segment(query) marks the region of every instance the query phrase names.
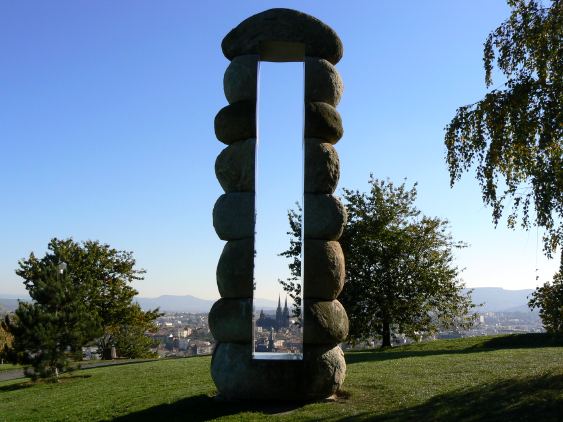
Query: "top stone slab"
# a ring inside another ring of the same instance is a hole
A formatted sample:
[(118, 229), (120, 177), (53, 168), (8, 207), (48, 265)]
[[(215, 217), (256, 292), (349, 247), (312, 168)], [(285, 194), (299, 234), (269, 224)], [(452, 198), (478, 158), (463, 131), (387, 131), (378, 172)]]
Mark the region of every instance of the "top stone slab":
[[(301, 61), (305, 56), (322, 58), (335, 65), (341, 59), (343, 52), (343, 44), (333, 29), (314, 17), (292, 9), (277, 8), (267, 10), (252, 16), (243, 21), (228, 33), (222, 42), (222, 52), (230, 60), (240, 55), (259, 54), (262, 61)], [(304, 48), (300, 49), (301, 44)]]

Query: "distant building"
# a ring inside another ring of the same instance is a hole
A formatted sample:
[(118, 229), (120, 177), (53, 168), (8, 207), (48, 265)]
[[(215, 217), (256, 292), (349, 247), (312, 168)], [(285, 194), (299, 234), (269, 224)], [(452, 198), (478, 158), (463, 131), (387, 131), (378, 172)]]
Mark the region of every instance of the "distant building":
[(260, 313), (260, 317), (256, 321), (256, 326), (268, 331), (273, 330), (277, 331), (282, 328), (288, 328), (290, 321), (289, 310), (287, 304), (287, 297), (285, 300), (285, 305), (282, 311), (281, 304), (281, 300), (279, 296), (278, 301), (278, 306), (277, 306), (275, 319), (271, 317), (266, 316), (262, 309)]

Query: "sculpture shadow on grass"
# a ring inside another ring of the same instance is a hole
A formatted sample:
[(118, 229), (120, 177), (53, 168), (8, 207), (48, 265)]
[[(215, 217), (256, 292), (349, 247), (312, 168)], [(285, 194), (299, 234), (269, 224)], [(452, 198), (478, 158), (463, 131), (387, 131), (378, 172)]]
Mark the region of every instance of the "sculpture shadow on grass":
[(504, 349), (527, 348), (558, 347), (563, 347), (563, 336), (558, 334), (536, 333), (527, 333), (489, 338), (473, 346), (460, 349), (453, 348), (449, 349), (444, 349), (442, 343), (438, 349), (425, 349), (419, 350), (412, 348), (403, 349), (403, 347), (379, 349), (368, 351), (346, 353), (346, 359), (347, 365), (361, 362), (382, 361), (405, 358), (443, 355), (460, 354), (480, 353), (484, 352)]
[(171, 421), (184, 421), (188, 420), (194, 422), (206, 421), (224, 416), (232, 415), (249, 412), (256, 412), (268, 415), (278, 415), (294, 411), (305, 405), (307, 403), (275, 402), (225, 401), (219, 398), (203, 394), (195, 396), (188, 397), (169, 404), (164, 404), (156, 406), (113, 419), (113, 421), (125, 422), (162, 420)]
[(439, 395), (432, 398), (420, 405), (381, 415), (376, 415), (365, 413), (342, 419), (333, 419), (341, 421), (431, 421), (480, 421), (524, 421), (535, 420), (544, 422), (561, 421), (563, 413), (563, 398), (561, 394), (563, 390), (563, 375), (549, 373), (536, 377), (509, 379), (459, 390), (446, 394)]

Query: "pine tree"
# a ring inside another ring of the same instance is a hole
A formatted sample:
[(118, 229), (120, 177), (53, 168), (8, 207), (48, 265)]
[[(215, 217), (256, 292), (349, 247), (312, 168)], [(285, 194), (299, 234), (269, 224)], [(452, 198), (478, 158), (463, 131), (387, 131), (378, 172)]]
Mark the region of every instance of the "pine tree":
[[(148, 348), (141, 353), (131, 354), (134, 350), (140, 351), (139, 344), (145, 342), (144, 333), (155, 328), (154, 321), (160, 314), (157, 309), (143, 313), (132, 300), (138, 293), (130, 284), (137, 280), (142, 280), (145, 270), (135, 268), (136, 262), (131, 251), (121, 251), (96, 241), (77, 242), (72, 239), (62, 239), (53, 238), (48, 245), (48, 252), (40, 260), (32, 253), (29, 258), (20, 260), (16, 274), (23, 278), (26, 288), (32, 296), (37, 287), (37, 280), (45, 269), (60, 262), (67, 262), (68, 268), (67, 273), (78, 290), (85, 305), (100, 318), (103, 331), (96, 339), (102, 359), (112, 359), (112, 349), (129, 351), (126, 357), (144, 357), (148, 352)], [(125, 345), (126, 341), (136, 342), (137, 344)], [(138, 337), (132, 334), (138, 332)]]
[(69, 364), (72, 356), (81, 353), (82, 346), (95, 337), (101, 334), (100, 320), (95, 312), (91, 312), (83, 301), (77, 287), (73, 283), (68, 274), (59, 272), (56, 266), (52, 265), (43, 268), (41, 272), (36, 279), (34, 288), (30, 293), (33, 303), (20, 302), (12, 318), (8, 318), (4, 321), (14, 338), (12, 348), (17, 362), (31, 364), (33, 371), (27, 370), (27, 375), (33, 379), (42, 378), (52, 378), (57, 379), (61, 372), (69, 369)]

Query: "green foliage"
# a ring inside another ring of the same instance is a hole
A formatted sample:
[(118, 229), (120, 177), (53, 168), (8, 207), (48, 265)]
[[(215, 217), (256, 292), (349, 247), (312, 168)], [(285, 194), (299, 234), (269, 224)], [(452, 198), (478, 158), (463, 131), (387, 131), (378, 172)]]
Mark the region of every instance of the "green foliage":
[(68, 275), (59, 273), (56, 266), (45, 266), (35, 279), (34, 288), (30, 291), (34, 303), (20, 302), (13, 318), (6, 317), (4, 323), (14, 338), (12, 347), (17, 363), (30, 363), (34, 371), (27, 373), (34, 379), (39, 378), (58, 378), (59, 373), (69, 368), (70, 356), (74, 353), (81, 353), (81, 346), (95, 336), (101, 334), (100, 320), (95, 312), (91, 312), (83, 301), (78, 293), (79, 286), (75, 285)]
[(302, 292), (301, 273), (301, 256), (302, 244), (301, 240), (302, 236), (301, 231), (302, 226), (301, 221), (302, 209), (299, 203), (296, 204), (297, 211), (293, 210), (288, 210), (288, 218), (291, 230), (286, 233), (290, 236), (290, 246), (288, 250), (278, 254), (290, 259), (289, 268), (291, 276), (285, 280), (277, 279), (286, 293), (287, 292), (293, 302), (292, 311), (292, 315), (297, 318), (301, 317)]
[(332, 421), (348, 420), (415, 421), (560, 421), (563, 383), (563, 369), (561, 365), (561, 347), (549, 347), (539, 339), (534, 339), (530, 346), (515, 342), (519, 346), (490, 347), (490, 341), (506, 337), (478, 337), (424, 343), (381, 350), (346, 353), (347, 373), (343, 391), (336, 402), (297, 403), (293, 404), (245, 402), (237, 403), (217, 400), (215, 388), (209, 372), (210, 357), (175, 359), (91, 369), (63, 377), (59, 385), (26, 383), (19, 380), (0, 383), (0, 415), (10, 415), (9, 421), (91, 421), (94, 415), (97, 420), (136, 421), (153, 420), (182, 420), (205, 421), (209, 420), (258, 421), (273, 419), (277, 421), (313, 420)]
[(112, 335), (118, 356), (129, 358), (152, 358), (157, 356), (149, 350), (158, 344), (149, 337), (144, 334), (148, 332), (156, 332), (157, 328), (154, 323), (155, 319), (162, 315), (158, 310), (154, 310), (143, 312), (139, 305), (135, 303), (127, 310), (130, 313), (126, 319), (126, 323), (119, 325)]
[(492, 89), (482, 100), (459, 108), (446, 129), (445, 140), (449, 170), (452, 185), (467, 171), (476, 166), (476, 177), (480, 184), (484, 202), (492, 207), (493, 220), (496, 225), (503, 214), (506, 201), (512, 201), (507, 221), (509, 227), (516, 227), (519, 214), (522, 227), (528, 229), (532, 223), (544, 229), (544, 251), (549, 258), (563, 241), (563, 143), (562, 139), (563, 59), (563, 32), (562, 1), (551, 1), (551, 7), (542, 8), (536, 0), (507, 0), (512, 9), (510, 17), (489, 35), (484, 46), (485, 83), (491, 87), (494, 63), (506, 79), (503, 89)]
[(468, 315), (472, 305), (470, 294), (464, 295), (462, 291), (464, 286), (458, 278), (458, 269), (454, 264), (453, 249), (465, 247), (462, 242), (454, 242), (448, 231), (448, 222), (440, 219), (423, 216), (414, 204), (416, 199), (416, 184), (408, 190), (403, 183), (397, 187), (390, 181), (381, 181), (372, 177), (368, 194), (345, 189), (343, 195), (348, 213), (348, 221), (340, 242), (346, 259), (346, 283), (340, 299), (349, 314), (351, 340), (362, 341), (378, 335), (383, 336), (383, 346), (389, 346), (392, 331), (400, 332), (412, 338), (434, 333), (440, 328), (466, 328), (471, 326), (474, 318)]
[(135, 281), (143, 279), (144, 270), (135, 268), (136, 263), (132, 252), (120, 251), (98, 241), (85, 241), (80, 243), (70, 239), (61, 240), (54, 238), (48, 243), (48, 251), (44, 257), (38, 260), (32, 252), (28, 259), (20, 260), (16, 273), (24, 279), (24, 284), (33, 299), (37, 286), (37, 279), (47, 267), (63, 262), (68, 264), (67, 274), (77, 288), (76, 293), (91, 312), (97, 315), (101, 322), (103, 333), (97, 340), (103, 358), (110, 359), (112, 347), (116, 347), (116, 336), (119, 336), (120, 348), (132, 357), (141, 357), (130, 353), (138, 349), (138, 345), (129, 347), (125, 345), (126, 340), (137, 341), (132, 332), (140, 333), (143, 329), (150, 330), (158, 314), (157, 310), (143, 313), (133, 299), (137, 292), (130, 284)]
[[(13, 342), (13, 336), (8, 330), (7, 324), (2, 320), (0, 320), (0, 363), (2, 363), (7, 360), (8, 360), (9, 356), (9, 352), (12, 346)], [(7, 314), (5, 318), (9, 318)]]
[[(476, 317), (468, 315), (472, 305), (470, 293), (463, 295), (464, 284), (458, 280), (458, 269), (453, 263), (452, 250), (466, 246), (461, 242), (454, 242), (448, 232), (448, 223), (444, 220), (422, 216), (414, 205), (416, 198), (416, 185), (408, 191), (403, 183), (396, 187), (393, 183), (378, 180), (371, 177), (369, 194), (345, 189), (343, 197), (348, 214), (348, 219), (340, 241), (346, 261), (346, 283), (340, 299), (348, 314), (350, 322), (350, 339), (355, 342), (370, 339), (377, 335), (383, 337), (383, 346), (389, 346), (394, 331), (415, 338), (436, 332), (438, 328), (469, 328)], [(301, 245), (301, 209), (298, 204), (298, 211), (290, 210), (288, 214), (290, 226), (290, 248), (281, 255), (291, 259), (290, 268), (292, 277), (285, 281), (279, 280), (283, 287), (296, 302), (300, 305)], [(294, 309), (294, 314), (299, 315), (299, 309)]]
[(555, 274), (552, 282), (545, 282), (543, 286), (538, 287), (532, 294), (529, 304), (530, 309), (539, 308), (539, 312), (543, 325), (547, 332), (554, 333), (563, 333), (563, 267), (559, 272)]

